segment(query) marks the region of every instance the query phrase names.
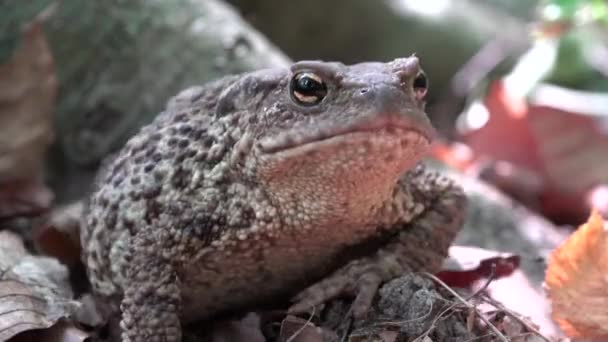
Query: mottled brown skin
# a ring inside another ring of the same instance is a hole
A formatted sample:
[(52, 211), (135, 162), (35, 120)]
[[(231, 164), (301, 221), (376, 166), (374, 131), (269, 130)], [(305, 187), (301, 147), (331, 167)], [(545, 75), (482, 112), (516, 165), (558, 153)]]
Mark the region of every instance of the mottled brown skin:
[[(133, 137), (99, 177), (98, 188), (89, 201), (82, 238), (84, 258), (95, 293), (120, 300), (122, 341), (180, 341), (182, 323), (255, 307), (279, 298), (295, 298), (291, 312), (300, 312), (339, 295), (354, 295), (353, 316), (364, 315), (380, 283), (409, 271), (437, 272), (462, 222), (465, 202), (461, 188), (419, 164), (429, 145), (433, 130), (423, 108), (426, 83), (415, 56), (384, 63), (365, 63), (348, 66), (338, 63), (298, 62), (289, 69), (272, 69), (227, 77), (204, 86), (192, 88), (176, 96), (154, 122)], [(301, 75), (307, 75), (306, 84), (299, 84)], [(309, 88), (311, 77), (316, 88)]]

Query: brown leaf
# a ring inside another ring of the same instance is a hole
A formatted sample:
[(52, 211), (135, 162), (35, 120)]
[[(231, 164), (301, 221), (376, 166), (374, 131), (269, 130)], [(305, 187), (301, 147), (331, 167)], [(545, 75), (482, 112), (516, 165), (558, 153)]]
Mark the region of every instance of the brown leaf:
[(27, 342), (31, 341), (48, 342), (81, 342), (89, 340), (89, 334), (78, 328), (72, 324), (64, 320), (60, 320), (54, 325), (47, 329), (29, 330), (21, 333), (11, 338), (9, 342)]
[(510, 338), (510, 341), (517, 342), (543, 342), (547, 340), (541, 337), (526, 330), (528, 329), (519, 321), (508, 315), (497, 315), (491, 323), (495, 325), (505, 336)]
[[(369, 334), (356, 335), (354, 334), (349, 336), (348, 342), (369, 342), (367, 341), (374, 342), (396, 342), (400, 334), (396, 331), (386, 330), (382, 330), (376, 333), (378, 334), (373, 334), (373, 338), (369, 336)], [(423, 342), (434, 342), (429, 338), (428, 340), (426, 335), (424, 340), (423, 338)]]
[(218, 322), (214, 325), (211, 340), (213, 342), (263, 342), (265, 339), (260, 328), (260, 319), (258, 315), (254, 313), (249, 313), (240, 320), (231, 320)]
[(0, 196), (0, 216), (11, 216), (12, 212), (20, 213), (32, 208), (48, 207), (50, 193), (41, 182), (45, 153), (54, 138), (53, 115), (57, 90), (57, 81), (52, 54), (45, 38), (41, 23), (35, 20), (23, 32), (18, 46), (9, 60), (0, 65), (0, 192), (5, 193)]
[(69, 205), (54, 208), (50, 214), (48, 220), (41, 225), (34, 228), (33, 238), (36, 249), (42, 254), (55, 257), (69, 267), (75, 266), (81, 262), (80, 257), (80, 242), (79, 238), (80, 220), (82, 213), (83, 207), (81, 202), (76, 202)]
[[(478, 110), (467, 110), (460, 119), (463, 124), (475, 123), (462, 133), (463, 140), (472, 150), (472, 157), (467, 155), (466, 163), (476, 164), (481, 160), (489, 158), (499, 163), (507, 162), (511, 166), (505, 169), (499, 165), (493, 170), (486, 170), (485, 177), (503, 190), (533, 208), (537, 206), (539, 211), (554, 221), (562, 223), (578, 223), (585, 219), (590, 208), (584, 198), (592, 188), (601, 184), (608, 184), (608, 159), (604, 157), (608, 148), (608, 136), (603, 131), (601, 125), (603, 108), (590, 104), (589, 97), (598, 95), (547, 85), (539, 85), (526, 99), (513, 93), (501, 79), (490, 84), (483, 108), (488, 111)], [(444, 157), (446, 153), (442, 151), (439, 156), (453, 162), (453, 156)]]
[[(487, 286), (485, 292), (492, 298), (511, 310), (530, 318), (534, 323), (539, 325), (540, 332), (545, 335), (558, 335), (558, 329), (555, 325), (550, 316), (549, 301), (539, 284), (537, 287), (536, 282), (529, 278), (530, 274), (519, 268), (515, 268), (510, 271), (509, 275), (493, 281), (488, 285), (487, 278), (481, 277), (479, 281), (475, 281), (474, 286), (470, 287), (473, 291), (477, 291), (481, 288)], [(507, 261), (512, 255), (474, 247), (456, 246), (452, 246), (449, 251), (450, 257), (447, 268), (452, 270), (456, 269), (473, 270), (479, 267), (481, 260), (500, 260)], [(511, 269), (506, 266), (505, 270)]]
[(461, 143), (456, 143), (448, 144), (441, 141), (437, 141), (432, 145), (431, 154), (434, 158), (460, 171), (465, 172), (474, 165), (474, 153), (472, 149), (466, 145)]
[(72, 317), (73, 320), (86, 326), (100, 328), (108, 322), (108, 317), (114, 313), (110, 310), (105, 310), (104, 303), (96, 299), (94, 295), (89, 292), (78, 299), (81, 304)]
[(281, 325), (280, 336), (280, 341), (301, 342), (322, 342), (324, 341), (322, 330), (306, 320), (298, 317), (289, 315), (283, 321)]
[(587, 223), (581, 226), (559, 247), (551, 254), (545, 279), (547, 288), (552, 304), (552, 316), (568, 336), (572, 337), (595, 338), (608, 338), (608, 228), (600, 215), (595, 210), (591, 215)]
[(22, 179), (18, 180), (13, 180), (0, 185), (0, 218), (9, 218), (19, 216), (35, 216), (40, 214), (49, 209), (51, 203), (54, 195), (40, 179)]
[(588, 193), (585, 200), (589, 203), (589, 207), (597, 209), (599, 213), (605, 217), (608, 216), (608, 184), (603, 184), (595, 187)]
[(443, 281), (448, 285), (454, 287), (469, 288), (476, 284), (481, 280), (489, 278), (498, 279), (509, 276), (519, 267), (520, 259), (518, 255), (512, 255), (502, 254), (475, 260), (475, 264), (470, 262), (470, 256), (466, 258), (465, 254), (480, 255), (473, 252), (476, 250), (463, 248), (450, 248), (450, 257), (455, 258), (459, 265), (459, 269), (445, 269), (437, 273), (437, 277)]
[(16, 235), (8, 231), (0, 231), (0, 317), (0, 340), (5, 341), (15, 335), (28, 330), (46, 328), (50, 327), (61, 318), (71, 315), (78, 307), (77, 302), (71, 300), (72, 292), (69, 285), (67, 269), (56, 260), (49, 258), (32, 256), (27, 253), (20, 238)]

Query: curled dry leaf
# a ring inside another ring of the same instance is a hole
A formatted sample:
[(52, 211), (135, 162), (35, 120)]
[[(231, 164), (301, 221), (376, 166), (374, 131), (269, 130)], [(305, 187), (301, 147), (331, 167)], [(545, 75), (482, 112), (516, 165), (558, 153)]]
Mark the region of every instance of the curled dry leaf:
[[(462, 139), (473, 151), (466, 154), (461, 153), (462, 148), (436, 149), (435, 155), (455, 166), (468, 169), (479, 168), (483, 169), (481, 176), (530, 207), (541, 212), (553, 221), (564, 223), (580, 222), (585, 219), (590, 208), (585, 198), (595, 185), (608, 184), (608, 159), (604, 157), (608, 148), (608, 135), (604, 134), (603, 123), (606, 97), (589, 92), (571, 90), (553, 85), (540, 84), (525, 98), (515, 94), (504, 80), (495, 80), (488, 88), (488, 93), (481, 106), (490, 114), (485, 122), (477, 127), (468, 123), (480, 121), (469, 120), (481, 112), (474, 105), (472, 110), (465, 111), (459, 119)], [(490, 164), (483, 166), (487, 159), (491, 159)]]
[[(485, 292), (491, 299), (499, 302), (511, 311), (523, 316), (529, 317), (531, 321), (539, 325), (539, 330), (543, 335), (550, 336), (558, 334), (558, 329), (551, 318), (549, 301), (542, 290), (541, 284), (534, 280), (535, 275), (531, 274), (525, 263), (530, 261), (528, 257), (520, 257), (516, 255), (467, 246), (452, 246), (449, 251), (450, 257), (444, 266), (444, 271), (436, 275), (450, 286), (466, 288), (475, 291), (485, 288)], [(489, 276), (493, 280), (488, 284)]]
[(459, 247), (455, 246), (450, 249), (450, 258), (446, 260), (446, 264), (443, 270), (437, 273), (437, 277), (450, 286), (464, 288), (471, 288), (481, 280), (485, 280), (490, 277), (495, 280), (509, 276), (520, 267), (520, 257), (516, 255), (487, 251), (476, 248)]
[(80, 226), (80, 220), (83, 209), (83, 203), (79, 201), (63, 206), (55, 207), (50, 213), (47, 220), (40, 225), (35, 227), (33, 233), (33, 238), (36, 249), (41, 254), (55, 257), (64, 264), (71, 268), (81, 263), (80, 254), (81, 253), (79, 236)]
[[(384, 330), (377, 333), (373, 334), (373, 338), (367, 335), (361, 335), (355, 336), (351, 335), (348, 340), (348, 342), (365, 342), (369, 341), (378, 342), (396, 342), (400, 334), (396, 331)], [(428, 336), (424, 336), (423, 342), (433, 342)]]
[(230, 320), (217, 322), (212, 329), (213, 331), (211, 338), (211, 342), (264, 342), (265, 339), (260, 328), (260, 317), (254, 313), (249, 313), (240, 320)]
[(47, 329), (28, 330), (17, 335), (10, 340), (10, 342), (28, 342), (32, 341), (49, 342), (81, 342), (88, 341), (89, 334), (78, 328), (72, 324), (64, 320), (60, 320), (53, 326)]
[(491, 323), (495, 325), (499, 330), (509, 337), (511, 342), (546, 342), (547, 340), (542, 337), (527, 331), (526, 327), (519, 321), (514, 319), (510, 316), (501, 314), (495, 316)]
[(608, 227), (600, 215), (595, 210), (587, 222), (574, 233), (559, 247), (551, 254), (545, 279), (549, 296), (552, 302), (552, 317), (560, 326), (569, 337), (580, 338), (608, 338)]
[(53, 194), (46, 186), (41, 179), (21, 179), (19, 180), (11, 180), (4, 183), (0, 182), (0, 218), (9, 218), (17, 216), (37, 216), (48, 209), (53, 198)]
[(317, 327), (312, 323), (304, 319), (289, 315), (281, 322), (280, 339), (281, 341), (300, 342), (323, 342), (323, 334), (320, 328)]
[(0, 65), (0, 217), (7, 217), (38, 212), (43, 208), (48, 208), (53, 194), (42, 184), (42, 173), (45, 153), (54, 138), (53, 115), (57, 90), (57, 81), (52, 54), (45, 38), (41, 23), (35, 21), (24, 30), (18, 46), (9, 60)]
[(0, 231), (0, 317), (0, 341), (5, 341), (19, 333), (34, 329), (48, 328), (64, 317), (71, 315), (78, 307), (78, 303), (72, 300), (72, 291), (69, 284), (67, 269), (56, 260), (51, 258), (33, 256), (28, 254), (20, 238), (16, 235), (8, 231)]

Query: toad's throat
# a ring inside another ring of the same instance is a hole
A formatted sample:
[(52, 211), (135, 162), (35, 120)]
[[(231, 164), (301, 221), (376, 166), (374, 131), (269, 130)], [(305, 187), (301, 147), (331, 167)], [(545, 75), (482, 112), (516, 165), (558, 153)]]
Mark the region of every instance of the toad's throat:
[(408, 132), (412, 132), (420, 136), (429, 143), (432, 139), (434, 132), (430, 124), (423, 124), (404, 118), (399, 118), (390, 115), (386, 115), (379, 118), (377, 117), (370, 120), (364, 120), (348, 125), (344, 125), (330, 124), (323, 127), (295, 129), (272, 137), (263, 138), (259, 143), (259, 147), (262, 152), (268, 154), (273, 154), (310, 144), (353, 133), (361, 133), (378, 134), (382, 131), (394, 134)]

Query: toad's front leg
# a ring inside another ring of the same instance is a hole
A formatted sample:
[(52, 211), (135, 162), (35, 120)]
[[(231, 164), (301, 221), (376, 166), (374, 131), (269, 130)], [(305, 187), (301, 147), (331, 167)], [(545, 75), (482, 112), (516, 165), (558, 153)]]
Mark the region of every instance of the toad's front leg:
[(121, 306), (122, 316), (120, 325), (122, 330), (122, 342), (181, 342), (180, 308), (181, 304), (181, 296), (179, 282), (174, 266), (163, 247), (159, 248), (159, 237), (147, 232), (141, 232), (132, 237), (127, 257), (129, 261), (126, 267), (126, 282)]
[[(433, 171), (420, 167), (403, 176), (398, 183), (392, 200), (388, 205), (386, 215), (401, 215), (390, 230), (397, 232), (390, 242), (371, 256), (352, 261), (328, 277), (306, 289), (295, 297), (295, 304), (288, 310), (293, 313), (305, 311), (330, 299), (344, 294), (356, 297), (352, 306), (352, 313), (355, 318), (360, 318), (367, 312), (380, 285), (385, 282), (408, 272), (426, 271), (432, 273), (439, 271), (446, 256), (450, 245), (461, 228), (464, 219), (466, 204), (466, 198), (461, 188), (450, 180)], [(413, 207), (411, 201), (422, 206), (424, 210), (421, 214), (410, 221), (409, 216)]]

